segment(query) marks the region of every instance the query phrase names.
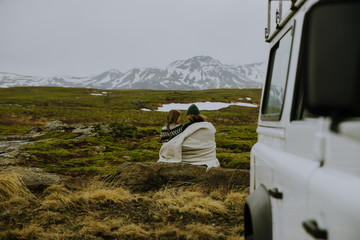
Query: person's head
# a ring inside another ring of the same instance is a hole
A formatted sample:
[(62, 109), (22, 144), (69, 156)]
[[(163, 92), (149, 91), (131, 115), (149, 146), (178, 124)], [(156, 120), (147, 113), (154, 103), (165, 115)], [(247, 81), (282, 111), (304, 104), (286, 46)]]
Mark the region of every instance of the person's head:
[(177, 124), (180, 123), (181, 118), (181, 114), (179, 110), (170, 110), (167, 115), (167, 125), (173, 124)]
[(188, 108), (187, 113), (187, 115), (192, 115), (190, 114), (195, 115), (201, 114), (200, 113), (200, 112), (198, 108), (195, 104), (193, 104)]
[(190, 122), (195, 122), (206, 121), (206, 117), (200, 114), (200, 110), (198, 108), (195, 104), (193, 104), (188, 108), (187, 113), (187, 117)]

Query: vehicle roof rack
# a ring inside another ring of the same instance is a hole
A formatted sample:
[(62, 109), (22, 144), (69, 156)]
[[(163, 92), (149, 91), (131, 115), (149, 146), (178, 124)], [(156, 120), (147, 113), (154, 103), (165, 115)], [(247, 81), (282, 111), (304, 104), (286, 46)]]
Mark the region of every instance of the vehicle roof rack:
[[(266, 42), (270, 42), (276, 35), (280, 30), (289, 20), (301, 6), (307, 0), (268, 0), (268, 11), (267, 26), (265, 29), (265, 38)], [(276, 8), (275, 17), (275, 28), (273, 32), (271, 32), (271, 3), (276, 1), (280, 2), (279, 3), (277, 10)], [(284, 1), (289, 2), (291, 2), (290, 8), (288, 9), (289, 11), (283, 15), (283, 3)]]

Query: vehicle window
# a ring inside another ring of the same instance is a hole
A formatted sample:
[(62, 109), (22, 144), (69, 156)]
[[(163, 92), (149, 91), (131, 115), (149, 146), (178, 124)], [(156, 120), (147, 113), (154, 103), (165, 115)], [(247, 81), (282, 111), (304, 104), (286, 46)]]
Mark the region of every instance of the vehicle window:
[[(318, 105), (315, 112), (321, 115), (338, 117), (356, 113), (358, 108), (358, 98), (354, 97), (352, 88), (357, 89), (359, 81), (359, 59), (360, 50), (359, 46), (360, 35), (358, 30), (353, 30), (358, 28), (360, 20), (359, 15), (360, 5), (357, 1), (327, 2), (324, 1), (317, 4), (308, 12), (304, 22), (299, 61), (294, 92), (294, 99), (291, 117), (291, 120), (302, 120), (310, 118), (316, 118), (320, 116), (313, 114), (306, 108), (304, 97), (306, 95), (309, 102), (310, 94), (305, 91), (313, 90), (318, 96), (321, 92), (321, 97), (316, 100)], [(332, 26), (332, 30), (328, 32), (325, 26)], [(314, 92), (311, 97), (315, 97)]]
[(289, 65), (292, 37), (291, 30), (285, 34), (282, 38), (272, 49), (270, 53), (269, 69), (268, 71), (262, 110), (262, 120), (280, 120), (281, 116), (282, 109), (284, 101), (287, 78)]
[(303, 34), (301, 42), (300, 52), (296, 77), (296, 79), (294, 91), (292, 108), (291, 117), (291, 121), (298, 120), (303, 120), (306, 118), (314, 118), (318, 117), (318, 116), (311, 114), (306, 108), (304, 104), (305, 84), (305, 79), (304, 68), (306, 63), (304, 60), (304, 45), (305, 39)]
[(312, 114), (305, 108), (304, 103), (304, 89), (305, 91), (304, 82), (305, 81), (302, 69), (302, 66), (299, 66), (297, 75), (296, 79), (296, 83), (294, 91), (293, 104), (291, 118), (292, 122), (294, 120), (302, 120), (306, 118), (315, 118), (319, 116), (317, 116)]

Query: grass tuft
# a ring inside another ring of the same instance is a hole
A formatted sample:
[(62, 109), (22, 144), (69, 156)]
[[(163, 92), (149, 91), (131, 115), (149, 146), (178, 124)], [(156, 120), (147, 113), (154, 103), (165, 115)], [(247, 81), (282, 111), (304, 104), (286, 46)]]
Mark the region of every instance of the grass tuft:
[(196, 223), (198, 224), (190, 224), (186, 226), (187, 234), (187, 239), (195, 239), (193, 240), (202, 239), (219, 239), (224, 238), (224, 235), (220, 232), (218, 227), (207, 225)]
[(82, 208), (87, 209), (90, 205), (105, 204), (115, 204), (122, 203), (125, 201), (129, 201), (133, 199), (133, 197), (131, 193), (121, 187), (109, 187), (102, 182), (96, 181), (92, 181), (87, 187), (79, 191), (71, 192), (64, 188), (60, 186), (53, 186), (45, 190), (46, 197), (42, 203), (42, 208), (52, 210), (67, 209)]
[(215, 200), (203, 193), (199, 192), (195, 192), (182, 189), (178, 190), (174, 189), (165, 189), (154, 194), (154, 197), (159, 208), (163, 208), (166, 212), (170, 213), (174, 212), (183, 213), (200, 216), (204, 216), (211, 215), (215, 213), (222, 213), (226, 212), (226, 208), (221, 201)]
[(151, 232), (147, 231), (143, 226), (133, 224), (129, 224), (127, 225), (121, 226), (119, 229), (115, 231), (115, 234), (119, 237), (123, 239), (138, 239), (136, 238), (148, 239), (150, 236)]
[(156, 239), (180, 239), (186, 238), (186, 232), (177, 227), (173, 225), (167, 225), (165, 226), (160, 228), (156, 228), (154, 231), (154, 236), (155, 234)]
[(80, 231), (79, 232), (80, 235), (83, 236), (89, 236), (87, 235), (94, 236), (101, 236), (103, 237), (108, 236), (111, 234), (110, 225), (109, 227), (106, 223), (100, 222), (98, 220), (91, 217), (88, 217), (84, 219), (84, 225)]
[(0, 174), (0, 209), (2, 209), (6, 208), (12, 204), (15, 203), (23, 202), (27, 202), (35, 198), (34, 196), (20, 179), (16, 174), (12, 173), (4, 173)]
[(45, 236), (43, 229), (35, 225), (29, 225), (31, 226), (27, 226), (21, 229), (10, 229), (3, 232), (0, 232), (0, 239), (27, 239), (44, 239), (44, 234)]

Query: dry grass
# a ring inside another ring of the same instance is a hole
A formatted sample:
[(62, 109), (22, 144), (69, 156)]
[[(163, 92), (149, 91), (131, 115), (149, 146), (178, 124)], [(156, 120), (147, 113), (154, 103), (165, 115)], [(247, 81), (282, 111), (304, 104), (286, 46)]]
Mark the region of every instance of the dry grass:
[(0, 239), (235, 239), (243, 239), (243, 226), (242, 207), (247, 194), (243, 192), (227, 192), (222, 189), (215, 190), (209, 193), (198, 188), (172, 187), (165, 188), (159, 191), (134, 194), (120, 186), (111, 186), (99, 181), (93, 181), (81, 190), (70, 190), (60, 185), (54, 185), (48, 188), (36, 199), (15, 175), (1, 175), (0, 176), (1, 206), (6, 210), (0, 212)]
[(29, 200), (34, 199), (34, 195), (33, 195), (19, 178), (18, 176), (13, 173), (1, 173), (0, 176), (0, 209), (4, 209), (16, 203), (21, 203), (31, 201)]
[(230, 207), (238, 210), (242, 210), (245, 203), (246, 199), (248, 195), (247, 193), (239, 192), (231, 192), (227, 197), (225, 201), (224, 202), (226, 205)]
[(226, 212), (226, 208), (222, 202), (215, 200), (214, 200), (209, 197), (205, 197), (203, 198), (195, 198), (191, 200), (185, 205), (181, 211), (190, 213), (193, 211), (198, 214), (203, 215), (213, 215), (213, 213), (217, 213), (221, 214)]
[(20, 229), (8, 230), (0, 234), (1, 239), (36, 239), (40, 238), (40, 239), (45, 237), (45, 234), (42, 228), (38, 227), (35, 225), (28, 225), (30, 226), (26, 226), (22, 229)]
[(115, 235), (116, 235), (123, 238), (121, 239), (136, 238), (142, 238), (146, 239), (150, 238), (151, 232), (146, 230), (143, 226), (139, 225), (132, 224), (128, 224), (121, 227), (117, 230), (115, 231)]
[(80, 191), (75, 192), (71, 192), (62, 186), (52, 186), (44, 191), (46, 195), (42, 204), (43, 209), (54, 209), (52, 210), (66, 209), (71, 210), (75, 208), (87, 208), (91, 205), (100, 205), (110, 203), (122, 203), (131, 200), (135, 197), (130, 192), (126, 190), (121, 187), (110, 187), (106, 186), (103, 182), (94, 181), (88, 186)]
[(175, 226), (171, 225), (166, 225), (166, 226), (155, 228), (154, 233), (156, 239), (177, 239), (186, 238), (186, 232)]
[(75, 201), (80, 202), (84, 202), (87, 204), (95, 204), (116, 203), (123, 203), (121, 202), (132, 200), (134, 196), (128, 191), (124, 189), (121, 187), (107, 187), (103, 182), (99, 182), (95, 181), (82, 191), (79, 192), (75, 197)]
[(198, 192), (190, 191), (186, 189), (182, 188), (179, 189), (173, 188), (162, 190), (154, 194), (154, 198), (158, 207), (163, 209), (167, 209), (167, 212), (170, 212), (188, 213), (201, 216), (212, 215), (215, 213), (223, 214), (222, 213), (226, 212), (226, 208), (223, 202), (214, 199), (202, 192)]
[(220, 214), (226, 212), (226, 207), (221, 201), (215, 200), (205, 194), (206, 193), (189, 191), (182, 189), (178, 189), (172, 188), (160, 191), (154, 194), (154, 198), (158, 207), (162, 209), (166, 209), (170, 213), (174, 212), (183, 213), (189, 213), (202, 216), (211, 215), (214, 213), (218, 213)]
[(187, 234), (187, 239), (222, 239), (225, 237), (224, 236), (220, 231), (219, 227), (212, 226), (201, 224), (191, 224), (186, 226)]
[(106, 224), (106, 222), (100, 222), (96, 219), (92, 217), (86, 217), (83, 221), (83, 226), (79, 233), (84, 236), (88, 235), (92, 236), (93, 235), (100, 235), (100, 234), (105, 236), (111, 234), (111, 226)]

